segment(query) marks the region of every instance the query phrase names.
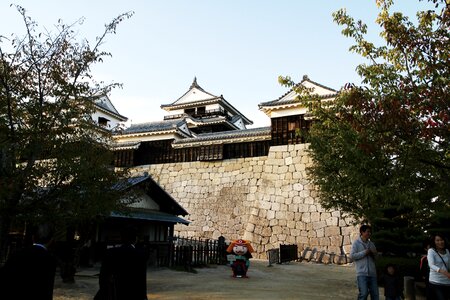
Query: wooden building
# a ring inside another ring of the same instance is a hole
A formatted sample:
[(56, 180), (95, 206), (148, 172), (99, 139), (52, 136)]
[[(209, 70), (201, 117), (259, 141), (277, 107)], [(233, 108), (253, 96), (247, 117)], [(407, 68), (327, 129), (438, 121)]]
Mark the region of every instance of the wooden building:
[(137, 228), (142, 241), (149, 242), (167, 242), (169, 237), (173, 236), (173, 232), (174, 224), (178, 223), (188, 225), (190, 222), (179, 216), (185, 216), (189, 213), (171, 196), (152, 179), (147, 173), (141, 176), (127, 178), (125, 188), (129, 193), (123, 199), (124, 202), (130, 202), (126, 211), (119, 212), (113, 211), (105, 221), (100, 225), (96, 239), (109, 245), (120, 243), (120, 231), (125, 226), (133, 226)]
[[(259, 104), (259, 109), (265, 113), (271, 120), (271, 126), (247, 129), (251, 122), (221, 96), (216, 96), (206, 91), (198, 85), (195, 78), (188, 91), (171, 104), (161, 105), (161, 108), (169, 112), (162, 121), (134, 124), (120, 133), (115, 135), (115, 165), (121, 167), (127, 167), (150, 164), (229, 159), (247, 157), (264, 156), (268, 154), (270, 146), (305, 143), (305, 137), (312, 123), (312, 119), (308, 117), (308, 110), (297, 98), (296, 92), (292, 89), (277, 99)], [(332, 100), (337, 96), (337, 91), (311, 80), (305, 75), (299, 84), (309, 89), (323, 100)]]
[(222, 96), (216, 96), (206, 91), (199, 86), (196, 77), (187, 92), (170, 104), (161, 105), (161, 108), (168, 112), (163, 121), (134, 124), (120, 133), (115, 135), (116, 166), (123, 167), (161, 163), (225, 159), (242, 157), (267, 155), (270, 145), (270, 127), (251, 129), (247, 129), (247, 125), (251, 125), (252, 121), (243, 115)]
[[(312, 119), (308, 117), (308, 108), (303, 106), (303, 104), (297, 98), (297, 93), (291, 88), (289, 91), (277, 99), (259, 104), (259, 109), (265, 113), (271, 120), (271, 145), (281, 145), (302, 143), (306, 142), (305, 137), (313, 121)], [(333, 100), (337, 95), (338, 91), (318, 83), (311, 80), (305, 75), (302, 80), (296, 85), (302, 85), (308, 89), (311, 89), (313, 94), (317, 94), (321, 100)]]

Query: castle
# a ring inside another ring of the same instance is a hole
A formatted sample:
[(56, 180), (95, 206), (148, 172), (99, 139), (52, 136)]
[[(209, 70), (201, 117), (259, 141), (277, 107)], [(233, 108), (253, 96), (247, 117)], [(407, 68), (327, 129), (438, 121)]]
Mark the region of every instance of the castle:
[[(307, 110), (298, 100), (295, 91), (291, 89), (276, 100), (260, 103), (259, 107), (271, 120), (271, 127), (246, 128), (253, 123), (221, 95), (217, 96), (206, 91), (194, 80), (186, 93), (172, 103), (160, 105), (168, 113), (162, 121), (134, 124), (114, 135), (115, 163), (117, 167), (129, 167), (133, 177), (147, 173), (188, 212), (189, 225), (175, 224), (175, 235), (215, 239), (223, 235), (228, 240), (243, 238), (250, 241), (255, 249), (255, 256), (265, 258), (266, 251), (284, 244), (297, 244), (299, 248), (312, 247), (329, 252), (341, 254), (349, 252), (351, 243), (357, 232), (350, 219), (345, 217), (338, 211), (328, 211), (322, 208), (319, 202), (318, 190), (308, 179), (306, 171), (311, 162), (303, 135), (299, 135), (298, 131), (307, 131), (313, 121), (307, 116)], [(323, 100), (333, 100), (338, 91), (315, 82), (304, 76), (300, 84), (312, 90)]]

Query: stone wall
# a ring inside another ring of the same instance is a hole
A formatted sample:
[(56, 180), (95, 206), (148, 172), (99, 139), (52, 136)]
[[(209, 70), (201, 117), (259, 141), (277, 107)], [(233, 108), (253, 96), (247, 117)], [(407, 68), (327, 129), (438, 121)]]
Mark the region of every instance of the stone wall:
[(340, 211), (326, 211), (319, 205), (317, 188), (311, 184), (306, 175), (306, 168), (312, 162), (307, 153), (307, 144), (297, 144), (271, 147), (268, 157), (259, 157), (203, 162), (173, 163), (141, 166), (134, 169), (131, 173), (148, 173), (191, 214), (185, 218), (192, 222), (189, 226), (177, 224), (175, 228), (176, 234), (186, 237), (198, 237), (216, 239), (222, 235), (228, 240), (240, 238), (250, 240), (256, 252), (255, 257), (266, 258), (266, 251), (273, 248), (278, 248), (280, 244), (297, 244), (300, 249), (311, 247), (339, 254), (343, 251), (349, 253), (352, 240), (356, 237), (357, 229), (351, 225), (351, 220), (342, 217)]

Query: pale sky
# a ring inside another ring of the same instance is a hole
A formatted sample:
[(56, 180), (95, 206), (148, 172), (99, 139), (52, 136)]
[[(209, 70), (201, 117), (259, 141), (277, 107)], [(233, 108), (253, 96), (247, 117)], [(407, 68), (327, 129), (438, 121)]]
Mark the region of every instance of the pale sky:
[[(0, 0), (0, 35), (9, 36), (13, 33), (22, 35), (24, 31), (23, 21), (11, 3), (19, 4), (27, 10), (29, 16), (42, 27), (51, 30), (60, 18), (68, 25), (85, 16), (85, 22), (77, 28), (79, 39), (86, 38), (94, 44), (94, 38), (103, 32), (104, 25), (121, 13), (134, 10), (134, 16), (120, 24), (116, 34), (108, 37), (102, 49), (114, 55), (92, 69), (97, 80), (123, 83), (123, 89), (114, 89), (109, 97), (117, 109), (133, 123), (160, 121), (166, 113), (159, 105), (171, 103), (187, 92), (195, 76), (199, 85), (208, 92), (223, 97), (254, 123), (253, 127), (270, 126), (270, 119), (257, 108), (259, 103), (277, 99), (288, 90), (277, 83), (278, 75), (290, 75), (297, 83), (306, 74), (312, 80), (337, 90), (347, 82), (360, 83), (355, 67), (364, 61), (358, 55), (347, 51), (354, 41), (341, 35), (341, 28), (333, 22), (332, 12), (344, 7), (356, 19), (361, 19), (368, 24), (371, 42), (378, 39), (378, 25), (374, 22), (377, 16), (375, 0), (228, 0), (130, 0), (126, 1), (108, 0), (83, 0), (73, 1), (51, 0)], [(396, 9), (413, 16), (419, 8), (428, 4), (417, 0), (397, 0)]]

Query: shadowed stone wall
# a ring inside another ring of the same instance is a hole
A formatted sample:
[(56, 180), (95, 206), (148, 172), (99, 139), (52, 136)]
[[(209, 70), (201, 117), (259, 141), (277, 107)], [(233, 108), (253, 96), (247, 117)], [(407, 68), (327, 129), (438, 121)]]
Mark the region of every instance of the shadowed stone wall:
[(311, 184), (306, 175), (306, 167), (312, 162), (306, 151), (307, 144), (297, 144), (271, 147), (268, 157), (259, 157), (203, 162), (173, 163), (141, 166), (133, 169), (132, 174), (147, 172), (191, 214), (185, 218), (192, 222), (189, 226), (179, 225), (175, 227), (176, 234), (186, 237), (197, 237), (215, 239), (222, 235), (229, 240), (240, 238), (250, 240), (256, 252), (253, 257), (266, 258), (266, 251), (273, 248), (278, 248), (280, 244), (297, 244), (301, 250), (307, 246), (339, 254), (343, 251), (349, 253), (352, 241), (357, 235), (357, 228), (351, 225), (351, 220), (342, 217), (340, 211), (326, 211), (319, 205), (317, 188)]

